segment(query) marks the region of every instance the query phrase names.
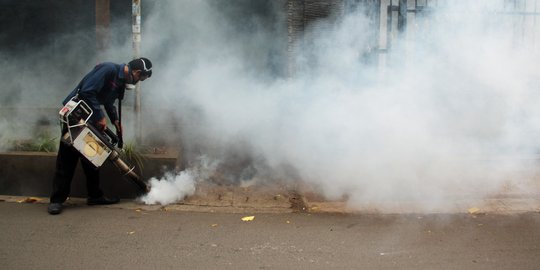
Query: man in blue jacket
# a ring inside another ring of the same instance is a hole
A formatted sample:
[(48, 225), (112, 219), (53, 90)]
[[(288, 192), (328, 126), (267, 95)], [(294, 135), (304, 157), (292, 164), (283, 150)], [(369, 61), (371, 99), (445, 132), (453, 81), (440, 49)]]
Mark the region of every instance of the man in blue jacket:
[[(84, 100), (88, 105), (92, 107), (93, 114), (90, 120), (100, 130), (104, 130), (107, 125), (107, 121), (101, 107), (102, 104), (111, 122), (115, 125), (118, 133), (122, 133), (122, 129), (114, 102), (118, 99), (122, 100), (127, 85), (133, 85), (148, 78), (152, 75), (152, 63), (146, 58), (138, 58), (131, 61), (127, 64), (118, 64), (107, 62), (99, 64), (83, 78), (77, 86), (66, 98), (63, 102), (64, 105), (77, 94), (79, 99)], [(69, 196), (72, 179), (79, 159), (81, 159), (81, 163), (87, 182), (87, 190), (88, 194), (87, 205), (93, 205), (112, 204), (120, 202), (118, 198), (108, 198), (104, 196), (99, 185), (100, 178), (99, 171), (74, 148), (61, 142), (59, 147), (56, 164), (56, 169), (53, 181), (53, 188), (48, 208), (48, 212), (53, 215), (61, 213), (63, 204)], [(62, 135), (67, 132), (67, 126), (62, 127)]]

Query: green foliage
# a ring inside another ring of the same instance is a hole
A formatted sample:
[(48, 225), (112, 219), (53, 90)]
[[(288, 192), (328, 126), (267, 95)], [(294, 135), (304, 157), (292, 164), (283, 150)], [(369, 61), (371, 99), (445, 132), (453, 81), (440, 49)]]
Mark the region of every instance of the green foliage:
[(124, 144), (122, 151), (120, 153), (120, 157), (124, 160), (129, 162), (134, 163), (141, 173), (142, 173), (144, 167), (144, 163), (145, 157), (143, 156), (144, 150), (139, 147), (133, 142), (129, 142)]
[(56, 152), (59, 144), (58, 138), (55, 137), (51, 138), (47, 138), (41, 137), (43, 138), (38, 138), (38, 140), (36, 142), (36, 151), (51, 152)]
[(9, 142), (10, 146), (11, 144), (10, 150), (15, 151), (26, 151), (49, 152), (56, 152), (58, 147), (59, 142), (57, 137), (49, 137), (41, 136), (33, 140), (14, 140)]

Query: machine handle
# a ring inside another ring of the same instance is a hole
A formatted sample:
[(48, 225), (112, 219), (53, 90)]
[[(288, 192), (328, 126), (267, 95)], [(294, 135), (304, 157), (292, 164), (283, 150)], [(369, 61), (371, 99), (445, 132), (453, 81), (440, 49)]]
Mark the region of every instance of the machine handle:
[[(119, 141), (119, 139), (117, 135), (111, 130), (107, 127), (106, 127), (104, 131), (107, 136), (111, 139), (111, 143), (114, 145), (118, 143)], [(122, 148), (120, 145), (117, 147)]]

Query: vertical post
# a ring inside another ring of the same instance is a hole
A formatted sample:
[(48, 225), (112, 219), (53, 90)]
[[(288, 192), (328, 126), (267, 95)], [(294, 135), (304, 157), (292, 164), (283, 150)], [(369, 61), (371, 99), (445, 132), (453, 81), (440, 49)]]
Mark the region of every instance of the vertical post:
[(417, 23), (416, 18), (417, 12), (416, 7), (417, 1), (415, 0), (413, 1), (407, 1), (405, 10), (406, 14), (405, 13), (406, 23), (406, 27), (404, 30), (405, 35), (404, 39), (405, 43), (405, 51), (406, 55), (407, 63), (408, 64), (413, 62), (415, 57), (415, 44), (417, 27), (416, 24)]
[(398, 29), (400, 33), (403, 33), (405, 29), (407, 22), (407, 0), (399, 0), (399, 4), (398, 19)]
[(288, 37), (287, 46), (287, 77), (290, 78), (294, 77), (297, 71), (296, 57), (299, 49), (300, 49), (300, 45), (298, 44), (301, 40), (301, 32), (303, 31), (304, 23), (304, 0), (287, 0), (287, 39)]
[(110, 32), (109, 28), (110, 22), (110, 6), (109, 0), (95, 0), (95, 12), (96, 40), (96, 44), (98, 55), (98, 59), (102, 57), (103, 53), (108, 49), (110, 41)]
[[(141, 31), (141, 0), (132, 0), (132, 22), (133, 54), (133, 58), (139, 57), (140, 53)], [(141, 89), (140, 84), (137, 84), (135, 90), (135, 100), (134, 104), (135, 122), (135, 139), (138, 144), (142, 142), (142, 134), (141, 111)]]
[(387, 63), (387, 57), (389, 49), (390, 40), (389, 29), (391, 28), (391, 24), (390, 20), (391, 16), (390, 8), (391, 4), (391, 0), (379, 0), (379, 41), (378, 45), (379, 51), (379, 57), (378, 62), (379, 74), (382, 79), (384, 77)]
[(294, 16), (294, 2), (290, 0), (288, 0), (287, 3), (287, 59), (287, 77), (291, 79), (293, 72), (294, 67), (293, 69), (294, 44), (296, 35), (294, 26), (293, 22)]

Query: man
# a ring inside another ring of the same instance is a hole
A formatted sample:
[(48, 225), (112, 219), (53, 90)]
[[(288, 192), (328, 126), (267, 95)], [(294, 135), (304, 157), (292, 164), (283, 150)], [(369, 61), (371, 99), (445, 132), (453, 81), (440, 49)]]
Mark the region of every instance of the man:
[[(90, 120), (99, 130), (105, 130), (107, 123), (106, 119), (101, 107), (102, 104), (111, 122), (115, 125), (117, 132), (121, 134), (122, 129), (114, 102), (118, 99), (122, 99), (124, 95), (124, 91), (131, 88), (125, 86), (134, 85), (140, 81), (144, 81), (152, 75), (152, 63), (146, 58), (138, 58), (131, 61), (127, 64), (118, 64), (107, 62), (99, 64), (91, 71), (87, 74), (77, 86), (66, 98), (63, 102), (64, 106), (71, 99), (77, 95), (79, 99), (83, 100), (93, 109), (93, 114)], [(118, 198), (108, 198), (104, 196), (99, 185), (100, 178), (99, 171), (74, 148), (61, 142), (59, 147), (56, 165), (56, 169), (53, 181), (53, 188), (48, 208), (48, 212), (53, 215), (62, 213), (62, 205), (69, 196), (72, 179), (79, 159), (81, 159), (82, 166), (86, 179), (88, 196), (87, 201), (87, 205), (95, 205), (112, 204), (120, 202)], [(62, 135), (67, 132), (67, 127), (62, 126)]]

